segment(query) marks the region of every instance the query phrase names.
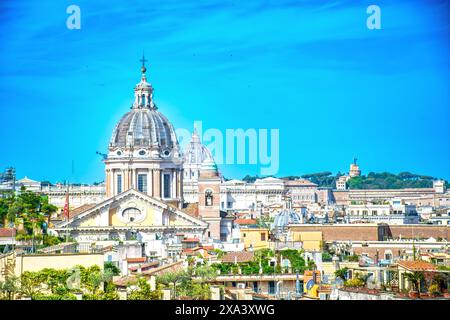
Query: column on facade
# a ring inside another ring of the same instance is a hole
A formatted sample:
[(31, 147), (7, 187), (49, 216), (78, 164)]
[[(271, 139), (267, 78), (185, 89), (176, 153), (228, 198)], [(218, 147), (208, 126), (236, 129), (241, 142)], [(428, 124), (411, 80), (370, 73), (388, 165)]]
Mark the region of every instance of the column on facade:
[(176, 174), (176, 197), (177, 199), (181, 199), (181, 193), (180, 182), (183, 176), (183, 172), (182, 170), (178, 171), (177, 169)]
[(182, 190), (183, 184), (184, 174), (183, 169), (180, 169), (177, 184), (178, 193), (178, 197), (181, 201), (180, 200), (180, 205), (182, 205), (183, 195), (183, 188)]
[(106, 193), (107, 197), (110, 197), (111, 196), (111, 192), (110, 179), (111, 181), (110, 174), (110, 169), (106, 169)]
[(171, 198), (177, 198), (177, 192), (176, 187), (177, 189), (176, 180), (177, 178), (175, 169), (172, 168), (171, 171)]
[(154, 169), (150, 169), (149, 172), (149, 187), (150, 185), (149, 194), (150, 196), (155, 197), (154, 186)]
[(124, 191), (128, 189), (128, 179), (127, 174), (128, 176), (128, 170), (126, 168), (121, 170), (122, 180), (122, 191)]
[(154, 197), (159, 198), (161, 198), (161, 171), (160, 169), (156, 169), (154, 170), (153, 171), (153, 175), (154, 185), (153, 183), (154, 189)]

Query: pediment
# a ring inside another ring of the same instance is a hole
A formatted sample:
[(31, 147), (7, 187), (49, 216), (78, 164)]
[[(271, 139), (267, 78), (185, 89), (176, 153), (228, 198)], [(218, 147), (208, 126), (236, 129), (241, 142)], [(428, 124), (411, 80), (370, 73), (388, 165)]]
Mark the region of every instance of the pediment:
[(59, 225), (58, 228), (108, 227), (136, 227), (159, 226), (188, 226), (207, 227), (207, 223), (201, 220), (191, 216), (174, 207), (169, 205), (163, 201), (152, 197), (133, 189), (130, 189), (120, 194), (119, 194), (93, 206), (89, 207), (85, 211), (81, 212)]

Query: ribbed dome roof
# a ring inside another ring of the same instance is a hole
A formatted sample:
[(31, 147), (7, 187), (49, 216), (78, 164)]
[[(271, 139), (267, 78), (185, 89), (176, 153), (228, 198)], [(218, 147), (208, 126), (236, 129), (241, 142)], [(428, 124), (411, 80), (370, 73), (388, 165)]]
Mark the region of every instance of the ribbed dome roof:
[(200, 138), (195, 128), (190, 142), (187, 146), (184, 153), (184, 164), (196, 164), (200, 165), (207, 159), (214, 160), (209, 150), (201, 143)]
[(295, 211), (291, 209), (284, 209), (284, 210), (276, 215), (275, 216), (274, 221), (272, 225), (272, 229), (277, 229), (282, 230), (288, 226), (290, 224), (297, 224), (301, 223), (301, 216)]
[[(129, 110), (120, 120), (114, 129), (110, 141), (109, 150), (114, 151), (118, 149), (139, 148), (151, 150), (151, 155), (159, 157), (160, 156), (167, 157), (171, 155), (178, 157), (179, 146), (174, 128), (168, 120), (157, 108), (153, 101), (153, 89), (150, 83), (148, 83), (145, 75), (146, 69), (143, 64), (141, 81), (134, 87), (135, 99), (130, 112)], [(177, 152), (172, 153), (173, 149)]]
[(174, 146), (178, 144), (175, 131), (172, 125), (164, 115), (155, 109), (143, 108), (133, 108), (130, 112), (126, 113), (121, 119), (113, 131), (110, 143), (110, 147), (115, 148), (123, 148), (132, 146), (134, 147), (166, 149), (171, 150)]

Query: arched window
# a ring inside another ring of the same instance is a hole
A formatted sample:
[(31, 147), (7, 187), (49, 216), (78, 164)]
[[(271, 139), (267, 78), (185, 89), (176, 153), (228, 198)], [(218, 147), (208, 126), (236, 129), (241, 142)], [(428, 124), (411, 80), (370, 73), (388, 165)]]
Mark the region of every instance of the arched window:
[(205, 205), (208, 206), (212, 206), (213, 204), (213, 194), (212, 190), (206, 190), (205, 193)]
[(122, 213), (122, 217), (128, 222), (132, 222), (135, 221), (139, 219), (141, 215), (141, 211), (138, 209), (134, 207), (133, 207), (125, 209)]

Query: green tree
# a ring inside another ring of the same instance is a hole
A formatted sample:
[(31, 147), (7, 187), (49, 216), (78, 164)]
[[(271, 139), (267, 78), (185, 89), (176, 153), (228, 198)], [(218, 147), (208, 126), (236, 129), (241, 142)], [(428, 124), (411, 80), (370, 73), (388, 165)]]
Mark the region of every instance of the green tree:
[(22, 295), (30, 297), (33, 299), (39, 294), (41, 293), (43, 289), (42, 285), (44, 280), (45, 280), (43, 274), (39, 272), (33, 272), (27, 271), (23, 273), (22, 274), (20, 278), (20, 291)]
[(349, 269), (346, 267), (339, 269), (334, 272), (336, 278), (339, 278), (343, 280), (344, 282), (347, 278), (347, 274)]
[(404, 275), (407, 280), (411, 283), (411, 291), (415, 291), (420, 292), (420, 284), (424, 279), (424, 273), (420, 271), (415, 271), (411, 273), (405, 273)]
[(3, 299), (9, 300), (13, 300), (16, 294), (20, 292), (20, 284), (19, 279), (15, 276), (7, 276), (5, 280), (6, 281), (0, 282), (0, 298)]
[(167, 286), (169, 287), (172, 286), (173, 290), (173, 298), (176, 299), (177, 295), (177, 285), (190, 280), (190, 278), (189, 274), (185, 271), (176, 271), (174, 272), (168, 272), (158, 277), (157, 278), (157, 282)]
[(105, 272), (108, 272), (114, 276), (116, 276), (120, 275), (120, 270), (114, 263), (107, 261), (109, 262), (105, 262), (104, 267)]
[(138, 288), (133, 289), (128, 296), (128, 300), (155, 300), (160, 298), (160, 291), (156, 290), (152, 291), (150, 285), (145, 278), (141, 277), (139, 278), (138, 278), (135, 284)]

